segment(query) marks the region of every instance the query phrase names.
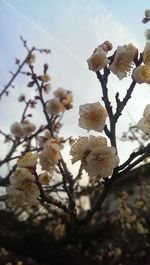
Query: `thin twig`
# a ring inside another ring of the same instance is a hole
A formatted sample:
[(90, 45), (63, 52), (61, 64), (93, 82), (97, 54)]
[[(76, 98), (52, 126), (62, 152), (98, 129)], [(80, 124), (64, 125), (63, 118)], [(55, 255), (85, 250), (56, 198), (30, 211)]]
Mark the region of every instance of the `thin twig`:
[(32, 53), (35, 49), (35, 47), (32, 47), (31, 51), (30, 49), (27, 55), (23, 61), (19, 66), (17, 70), (13, 75), (11, 79), (9, 81), (4, 87), (0, 93), (0, 99), (2, 98), (3, 94), (6, 94), (8, 90), (9, 86), (10, 87), (17, 76), (18, 75), (25, 64), (27, 60), (27, 59)]

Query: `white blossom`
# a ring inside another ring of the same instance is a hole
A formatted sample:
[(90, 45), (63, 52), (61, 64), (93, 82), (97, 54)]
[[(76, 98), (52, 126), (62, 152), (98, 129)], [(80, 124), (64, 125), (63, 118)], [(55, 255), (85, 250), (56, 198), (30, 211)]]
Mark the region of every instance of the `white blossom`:
[(73, 158), (72, 159), (72, 163), (74, 163), (78, 161), (79, 160), (84, 161), (84, 160), (89, 153), (95, 148), (99, 147), (100, 148), (104, 146), (107, 146), (107, 141), (105, 137), (99, 136), (100, 137), (93, 136), (85, 137), (81, 136), (73, 143), (71, 147), (71, 151), (70, 154), (71, 154)]
[(35, 168), (35, 167), (37, 163), (37, 154), (32, 154), (31, 152), (27, 152), (25, 155), (18, 159), (17, 163), (18, 167), (24, 167), (31, 168)]
[(48, 185), (50, 181), (52, 178), (52, 177), (49, 172), (46, 171), (44, 172), (43, 173), (39, 175), (38, 179), (41, 184), (44, 185)]
[(128, 45), (120, 46), (117, 47), (117, 50), (114, 59), (112, 63), (109, 67), (111, 71), (112, 72), (121, 80), (125, 77), (126, 77), (128, 73), (130, 73), (131, 70), (133, 66), (133, 61), (135, 58), (137, 54), (137, 50), (130, 42)]
[(73, 96), (71, 91), (69, 90), (67, 90), (61, 87), (60, 87), (53, 93), (56, 98), (59, 99), (60, 103), (64, 106), (64, 108), (68, 110), (68, 109), (72, 108)]
[(28, 204), (33, 205), (37, 203), (38, 202), (37, 199), (40, 194), (40, 192), (38, 186), (36, 185), (36, 181), (35, 176), (31, 174), (30, 170), (26, 168), (20, 168), (16, 170), (14, 174), (10, 176), (10, 184), (11, 184), (6, 190), (6, 191), (8, 195), (8, 203), (12, 205), (13, 206), (26, 205)]
[(54, 140), (55, 141), (49, 140), (44, 144), (44, 148), (43, 150), (39, 155), (40, 163), (43, 170), (45, 170), (49, 171), (50, 169), (55, 167), (58, 163), (61, 158), (60, 149), (60, 147), (58, 143)]
[(144, 132), (148, 134), (150, 134), (150, 104), (148, 104), (145, 109), (143, 115), (143, 116), (139, 121), (137, 124), (137, 127)]
[(59, 115), (60, 112), (64, 112), (65, 110), (64, 106), (62, 106), (64, 105), (60, 103), (59, 99), (55, 97), (55, 98), (52, 99), (48, 101), (47, 105), (46, 106), (47, 112), (52, 115)]
[(64, 99), (67, 95), (67, 90), (61, 87), (58, 87), (56, 91), (53, 93), (55, 97), (57, 97), (60, 101), (63, 97)]
[(27, 120), (26, 120), (22, 123), (20, 123), (16, 122), (11, 125), (10, 129), (11, 133), (15, 135), (17, 137), (24, 137), (28, 135), (30, 135), (36, 130), (36, 126), (32, 123)]
[(89, 130), (94, 130), (100, 132), (102, 132), (104, 128), (106, 120), (106, 118), (108, 115), (108, 114), (105, 108), (98, 102), (94, 103), (88, 103), (80, 106), (79, 112), (80, 116), (79, 121), (79, 126), (82, 128)]
[(143, 54), (142, 55), (143, 60), (144, 64), (149, 65), (150, 67), (150, 42), (147, 42), (145, 47), (144, 50)]
[(15, 135), (17, 137), (22, 137), (24, 135), (22, 125), (21, 123), (16, 122), (12, 124), (10, 128), (11, 133)]
[(132, 74), (132, 78), (134, 79), (134, 81), (140, 84), (145, 83), (150, 84), (150, 66), (146, 65), (141, 65), (137, 67), (133, 70)]
[(107, 142), (105, 137), (100, 137), (90, 136), (89, 138), (87, 137), (81, 137), (72, 145), (71, 150), (72, 159), (72, 163), (74, 163), (79, 160), (80, 160), (82, 164), (82, 168), (86, 170), (86, 171), (90, 177), (98, 177), (102, 178), (110, 176), (113, 172), (113, 169), (117, 167), (119, 163), (119, 158), (114, 147), (109, 147), (107, 146)]
[(98, 71), (102, 70), (106, 65), (107, 67), (107, 63), (108, 65), (110, 61), (107, 57), (107, 53), (102, 49), (100, 51), (100, 49), (98, 50), (91, 55), (91, 56), (87, 61), (89, 69), (90, 70), (94, 71)]
[(23, 124), (22, 122), (23, 130), (22, 128), (24, 136), (29, 135), (31, 135), (36, 129), (36, 128), (35, 124), (32, 123), (27, 120), (24, 120)]
[(104, 178), (109, 176), (112, 174), (113, 170), (113, 169), (117, 167), (119, 163), (119, 158), (116, 153), (116, 149), (113, 147), (104, 147), (102, 148), (97, 148), (93, 149), (87, 157), (86, 160), (85, 169), (91, 177), (94, 176), (99, 176), (100, 178)]

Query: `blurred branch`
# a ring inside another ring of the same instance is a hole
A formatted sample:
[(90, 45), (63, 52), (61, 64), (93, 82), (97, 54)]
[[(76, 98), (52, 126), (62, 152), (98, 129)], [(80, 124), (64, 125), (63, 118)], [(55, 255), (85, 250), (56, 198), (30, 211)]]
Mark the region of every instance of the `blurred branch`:
[(19, 66), (15, 73), (13, 74), (11, 79), (9, 81), (4, 87), (5, 88), (1, 90), (0, 95), (0, 100), (5, 93), (7, 96), (8, 90), (9, 86), (10, 87), (17, 76), (18, 75), (25, 64), (27, 60), (27, 59), (32, 53), (35, 49), (35, 47), (32, 47), (31, 50), (29, 50), (27, 55), (21, 64), (19, 64)]

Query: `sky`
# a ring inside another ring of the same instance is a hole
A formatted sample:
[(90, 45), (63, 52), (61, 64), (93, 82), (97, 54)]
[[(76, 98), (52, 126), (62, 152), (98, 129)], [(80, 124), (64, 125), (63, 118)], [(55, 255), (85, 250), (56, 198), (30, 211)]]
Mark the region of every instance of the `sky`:
[[(88, 70), (87, 61), (95, 48), (106, 40), (112, 42), (114, 52), (118, 45), (122, 45), (132, 43), (141, 50), (144, 49), (145, 42), (144, 31), (150, 25), (141, 23), (144, 14), (144, 10), (149, 8), (150, 1), (146, 0), (128, 0), (124, 1), (116, 0), (32, 0), (28, 1), (24, 0), (0, 0), (0, 40), (0, 70), (1, 74), (0, 85), (2, 88), (6, 84), (10, 77), (9, 71), (15, 71), (14, 58), (22, 59), (25, 55), (25, 51), (18, 36), (22, 35), (27, 40), (30, 47), (35, 46), (38, 48), (48, 48), (53, 52), (48, 56), (38, 56), (37, 65), (37, 71), (40, 72), (42, 63), (46, 62), (50, 65), (49, 71), (52, 78), (52, 92), (60, 86), (73, 92), (74, 96), (74, 109), (66, 113), (64, 120), (65, 125), (62, 131), (63, 136), (67, 137), (71, 135), (77, 137), (80, 135), (88, 135), (86, 131), (78, 127), (78, 112), (80, 104), (91, 103), (101, 100), (101, 89), (94, 73)], [(145, 106), (150, 103), (150, 88), (146, 85), (142, 85), (136, 87), (132, 97), (117, 126), (117, 136), (120, 137), (123, 131), (128, 130), (128, 126), (132, 119), (136, 123), (142, 116)], [(16, 88), (11, 91), (10, 97), (4, 97), (1, 102), (0, 109), (1, 112), (0, 121), (1, 128), (5, 131), (9, 131), (10, 124), (20, 119), (21, 105), (15, 101), (21, 93), (26, 91), (25, 84), (20, 77), (15, 82)], [(121, 96), (125, 95), (126, 90), (129, 85), (130, 81), (127, 77), (122, 81), (118, 81), (116, 77), (112, 75), (109, 85), (109, 90), (110, 98), (113, 103), (115, 94), (118, 90)], [(118, 141), (119, 155), (122, 161), (126, 159), (134, 147), (130, 144), (125, 143)], [(35, 121), (39, 124), (43, 122), (43, 117), (39, 113), (35, 111), (34, 116)], [(35, 95), (31, 89), (27, 93), (29, 97)], [(89, 134), (95, 134), (92, 130)], [(5, 147), (6, 150), (10, 147)]]

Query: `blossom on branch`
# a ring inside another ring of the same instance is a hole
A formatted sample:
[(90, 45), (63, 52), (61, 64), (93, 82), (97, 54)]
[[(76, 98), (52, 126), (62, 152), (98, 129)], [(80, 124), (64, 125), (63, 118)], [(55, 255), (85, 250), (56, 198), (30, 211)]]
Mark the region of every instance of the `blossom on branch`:
[(15, 135), (17, 137), (24, 137), (28, 135), (30, 135), (36, 130), (36, 126), (32, 123), (27, 120), (24, 120), (23, 123), (20, 123), (16, 122), (11, 125), (10, 129), (11, 133)]
[(119, 163), (119, 158), (116, 153), (116, 149), (113, 147), (104, 147), (100, 148), (96, 148), (92, 150), (88, 156), (87, 156), (85, 165), (85, 169), (88, 173), (89, 176), (98, 176), (102, 178), (103, 178), (107, 177), (111, 175), (113, 171), (113, 169), (117, 167)]
[(140, 83), (138, 84), (145, 83), (150, 84), (150, 66), (148, 65), (141, 65), (137, 67), (133, 70), (132, 75), (132, 77), (135, 82)]
[(81, 160), (82, 166), (86, 171), (89, 175), (90, 177), (94, 176), (102, 178), (107, 177), (111, 175), (113, 171), (113, 169), (117, 167), (119, 163), (119, 158), (116, 153), (116, 149), (113, 147), (108, 147), (107, 145), (107, 141), (105, 137), (100, 137), (90, 136), (89, 138), (87, 137), (79, 137), (79, 139), (73, 144), (71, 148), (71, 152), (70, 152), (73, 158), (72, 163), (78, 162), (76, 161)]
[(45, 171), (45, 172), (39, 175), (38, 180), (42, 185), (48, 185), (50, 181), (52, 178), (52, 176), (48, 173), (50, 172)]
[(64, 112), (65, 111), (65, 107), (64, 109), (63, 103), (62, 105), (59, 100), (55, 97), (55, 98), (52, 99), (48, 101), (48, 102), (46, 106), (46, 107), (48, 114), (55, 115), (59, 115), (60, 112)]
[(51, 80), (51, 79), (50, 75), (46, 74), (43, 75), (39, 76), (38, 77), (38, 78), (40, 81), (47, 82)]
[(96, 52), (96, 51), (101, 49), (102, 48), (106, 53), (111, 50), (112, 50), (113, 46), (111, 45), (113, 44), (108, 41), (105, 41), (105, 42), (98, 46), (98, 48), (96, 48), (94, 52)]
[(79, 119), (79, 126), (84, 129), (87, 129), (88, 131), (93, 130), (100, 132), (102, 132), (104, 128), (106, 120), (106, 118), (108, 115), (108, 114), (105, 108), (98, 102), (94, 103), (88, 103), (80, 106), (79, 111), (80, 118)]
[(90, 153), (92, 149), (97, 148), (97, 147), (100, 148), (104, 146), (107, 146), (107, 141), (105, 137), (98, 136), (100, 137), (93, 136), (85, 137), (81, 136), (73, 143), (71, 147), (71, 151), (70, 154), (71, 154), (73, 158), (72, 159), (72, 163), (74, 163), (78, 161), (79, 160), (83, 161), (86, 155)]
[(61, 158), (60, 150), (60, 146), (57, 142), (56, 140), (52, 139), (45, 142), (44, 147), (43, 151), (39, 154), (40, 164), (43, 170), (47, 170), (48, 171), (54, 168), (58, 163)]
[(133, 66), (133, 62), (137, 55), (138, 55), (138, 51), (137, 48), (130, 43), (128, 45), (120, 46), (117, 47), (117, 50), (114, 59), (112, 63), (109, 67), (110, 71), (116, 75), (121, 80), (125, 77), (126, 77), (128, 73), (130, 73)]
[(23, 132), (22, 124), (17, 122), (16, 122), (12, 124), (10, 128), (11, 133), (15, 135), (17, 137), (23, 137), (24, 133)]
[(147, 42), (145, 47), (144, 50), (143, 54), (142, 55), (143, 60), (144, 64), (149, 65), (150, 65), (150, 42)]
[(144, 132), (150, 134), (150, 104), (148, 104), (145, 109), (143, 114), (143, 118), (141, 118), (137, 124), (137, 127)]
[(27, 64), (32, 65), (34, 62), (35, 64), (36, 56), (36, 55), (32, 53), (33, 54), (31, 54), (27, 57), (26, 62)]
[(89, 70), (95, 71), (99, 71), (101, 70), (110, 63), (110, 61), (107, 57), (107, 52), (112, 49), (112, 45), (109, 41), (105, 41), (104, 43), (98, 46), (98, 48), (96, 48), (94, 52), (91, 56), (87, 61), (89, 68)]
[(47, 140), (49, 140), (53, 137), (52, 136), (49, 130), (46, 129), (44, 132), (44, 135), (40, 136), (42, 135), (38, 136), (37, 135), (37, 140), (40, 147), (43, 147)]
[(37, 163), (37, 154), (32, 154), (31, 152), (27, 152), (26, 154), (17, 160), (17, 163), (18, 167), (27, 168), (35, 168)]
[(36, 180), (34, 175), (32, 175), (30, 170), (26, 168), (20, 168), (16, 170), (14, 174), (10, 176), (10, 183), (11, 185), (6, 189), (8, 197), (8, 203), (11, 205), (16, 206), (29, 204), (32, 205), (36, 204), (38, 202), (37, 199), (40, 194), (40, 192), (38, 187), (36, 184)]
[(95, 71), (99, 71), (103, 69), (108, 63), (109, 65), (110, 60), (108, 60), (106, 56), (106, 52), (102, 50), (100, 51), (98, 51), (92, 54), (90, 58), (87, 60), (89, 68), (89, 70)]
[(106, 56), (107, 56), (107, 54), (102, 48), (100, 49), (99, 49), (91, 55), (91, 56), (87, 61), (89, 68), (89, 70), (96, 71), (94, 72), (102, 70), (106, 65), (110, 63), (110, 59), (109, 61)]
[(54, 95), (60, 102), (64, 107), (64, 108), (68, 110), (72, 108), (73, 96), (71, 91), (69, 90), (67, 90), (61, 87), (60, 87), (53, 93)]
[(36, 129), (36, 128), (35, 124), (32, 123), (27, 120), (24, 120), (23, 123), (22, 122), (24, 136), (29, 135), (31, 135)]

